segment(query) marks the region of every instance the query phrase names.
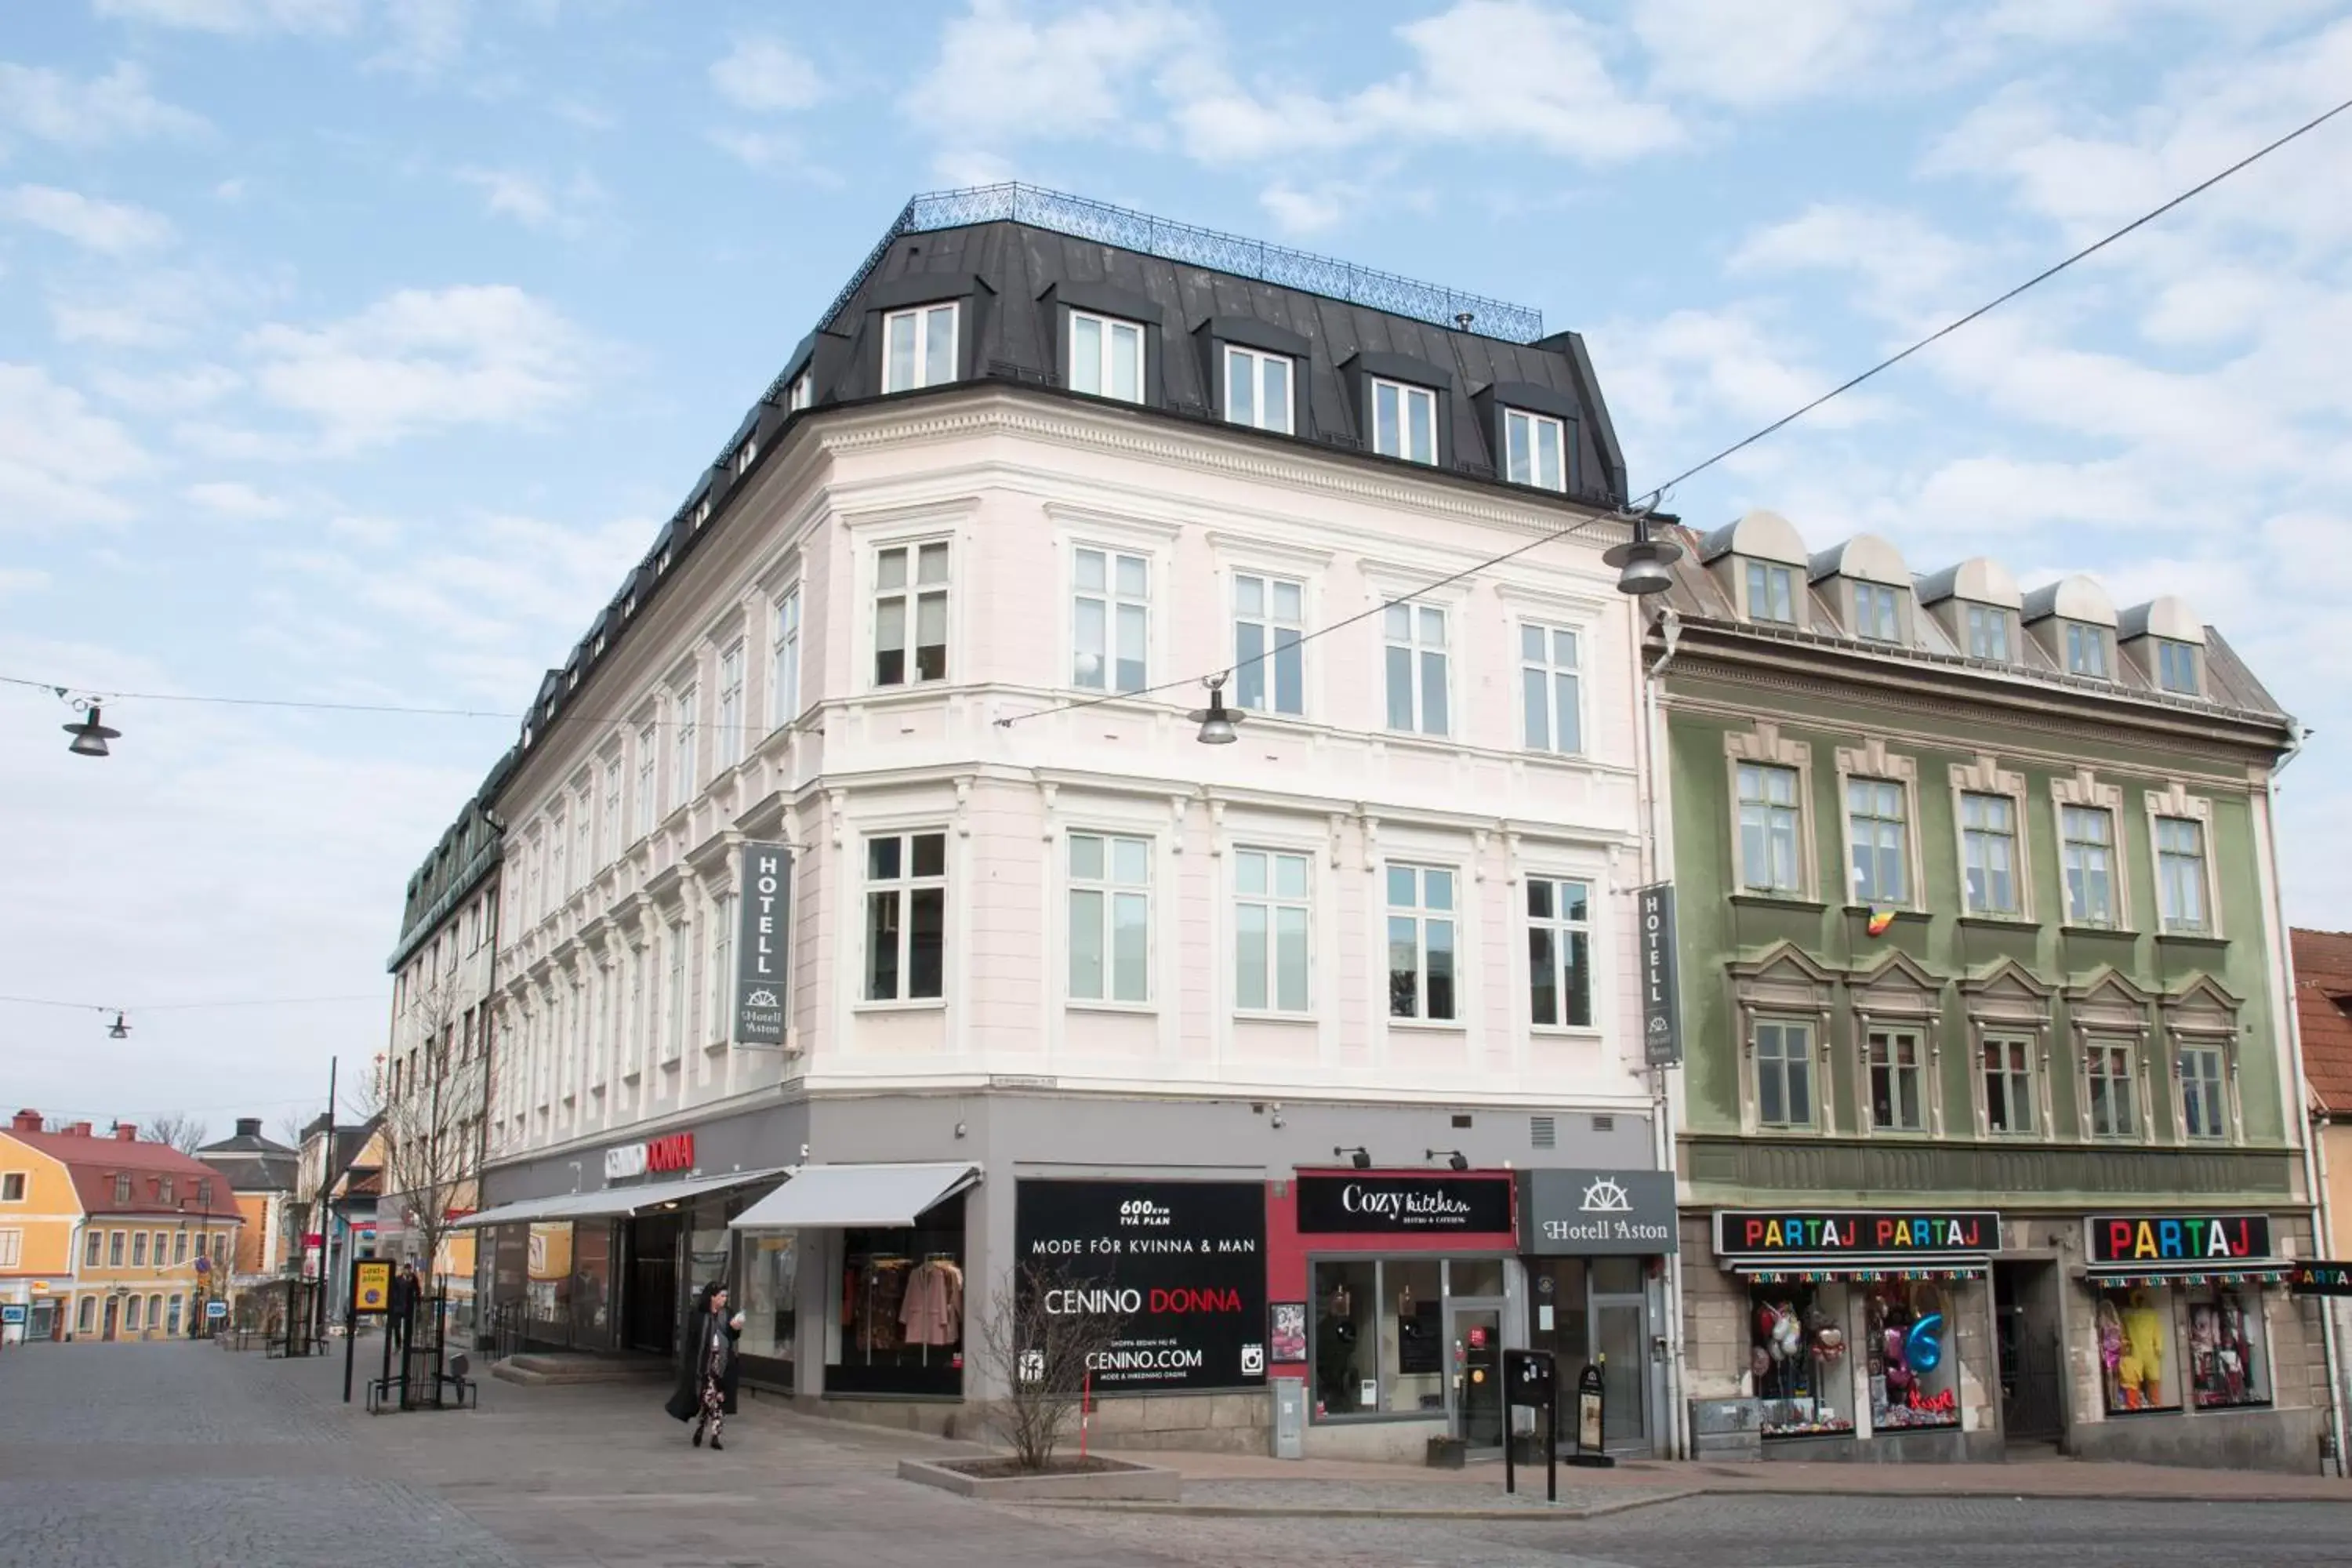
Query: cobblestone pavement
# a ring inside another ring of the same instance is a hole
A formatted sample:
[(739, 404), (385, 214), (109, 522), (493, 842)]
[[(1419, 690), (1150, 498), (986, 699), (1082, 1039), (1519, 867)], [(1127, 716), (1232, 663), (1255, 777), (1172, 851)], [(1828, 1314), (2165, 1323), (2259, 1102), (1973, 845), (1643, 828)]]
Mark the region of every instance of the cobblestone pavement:
[[(1530, 1502), (1527, 1521), (1205, 1517), (973, 1504), (896, 1479), (897, 1457), (943, 1451), (927, 1439), (798, 1415), (750, 1400), (723, 1455), (691, 1449), (659, 1409), (659, 1386), (486, 1387), (480, 1412), (368, 1415), (340, 1404), (341, 1358), (291, 1363), (183, 1344), (42, 1347), (0, 1354), (0, 1568), (341, 1568), (376, 1558), (407, 1568), (1820, 1568), (1933, 1560), (1941, 1567), (2352, 1563), (2352, 1505), (1761, 1495), (1699, 1497), (1591, 1519), (1549, 1517)], [(1249, 1508), (1311, 1497), (1338, 1508), (1497, 1506), (1500, 1494), (1432, 1486), (1402, 1469), (1391, 1480), (1300, 1484), (1225, 1478), (1187, 1483), (1192, 1500)]]

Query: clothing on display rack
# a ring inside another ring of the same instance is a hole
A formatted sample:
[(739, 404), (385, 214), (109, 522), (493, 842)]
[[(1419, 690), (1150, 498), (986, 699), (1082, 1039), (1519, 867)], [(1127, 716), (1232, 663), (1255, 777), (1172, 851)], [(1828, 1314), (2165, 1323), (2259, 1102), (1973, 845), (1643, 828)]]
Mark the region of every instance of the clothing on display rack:
[(908, 1345), (949, 1347), (961, 1343), (963, 1279), (960, 1267), (949, 1258), (935, 1255), (915, 1269), (907, 1283), (899, 1315)]

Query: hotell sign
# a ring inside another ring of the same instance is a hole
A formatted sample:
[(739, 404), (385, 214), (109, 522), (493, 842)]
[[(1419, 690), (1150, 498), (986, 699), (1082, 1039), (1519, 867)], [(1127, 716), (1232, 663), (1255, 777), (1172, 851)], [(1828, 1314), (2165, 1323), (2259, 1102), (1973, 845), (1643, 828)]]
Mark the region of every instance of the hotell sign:
[(2000, 1247), (2000, 1217), (1995, 1211), (1800, 1210), (1796, 1211), (1718, 1211), (1716, 1215), (1716, 1250), (1720, 1257), (1832, 1256), (1846, 1254), (1888, 1254), (1942, 1255), (1982, 1253)]

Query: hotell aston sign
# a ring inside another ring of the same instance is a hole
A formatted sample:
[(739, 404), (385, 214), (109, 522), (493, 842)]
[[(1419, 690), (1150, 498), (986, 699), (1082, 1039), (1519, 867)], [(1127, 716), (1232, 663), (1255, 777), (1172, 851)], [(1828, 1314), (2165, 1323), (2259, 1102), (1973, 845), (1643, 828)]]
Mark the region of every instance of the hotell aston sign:
[(2000, 1219), (1995, 1211), (1835, 1210), (1832, 1211), (1718, 1211), (1716, 1215), (1716, 1251), (1720, 1258), (1904, 1254), (1928, 1256), (1984, 1253), (2000, 1247)]

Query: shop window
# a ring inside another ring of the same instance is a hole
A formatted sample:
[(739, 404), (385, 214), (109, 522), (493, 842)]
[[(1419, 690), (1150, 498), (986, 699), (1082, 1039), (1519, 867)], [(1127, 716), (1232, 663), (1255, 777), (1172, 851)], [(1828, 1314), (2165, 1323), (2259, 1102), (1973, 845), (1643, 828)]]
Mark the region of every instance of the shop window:
[(181, 1331), (183, 1309), (183, 1296), (174, 1294), (168, 1298), (168, 1314), (166, 1321), (166, 1333), (175, 1338)]
[(573, 1225), (568, 1297), (570, 1344), (600, 1349), (614, 1342), (611, 1316), (613, 1300), (612, 1277), (614, 1226), (601, 1222), (585, 1222)]
[(77, 1331), (85, 1333), (94, 1331), (98, 1297), (85, 1296), (79, 1299), (76, 1318)]
[(1392, 1258), (1320, 1261), (1314, 1268), (1313, 1383), (1318, 1417), (1381, 1415), (1439, 1415), (1445, 1412), (1444, 1265), (1441, 1260)]
[(1944, 1289), (1930, 1283), (1882, 1283), (1870, 1286), (1866, 1294), (1864, 1350), (1874, 1432), (1924, 1428), (1957, 1428), (1959, 1425), (1958, 1360), (1950, 1303)]
[(143, 1298), (135, 1294), (127, 1298), (124, 1310), (123, 1326), (127, 1331), (138, 1332), (142, 1326), (142, 1316)]
[(799, 1237), (795, 1231), (745, 1233), (741, 1308), (747, 1320), (739, 1346), (743, 1354), (786, 1362), (794, 1360)]
[(914, 1226), (845, 1231), (838, 1294), (837, 1353), (828, 1359), (824, 1387), (834, 1393), (959, 1396), (962, 1389), (964, 1297), (964, 1206), (960, 1194), (919, 1217)]
[(2102, 1293), (2094, 1316), (2106, 1412), (2112, 1415), (2179, 1410), (2180, 1402), (2177, 1380), (2179, 1361), (2168, 1292), (2142, 1287)]
[(570, 1343), (572, 1316), (573, 1225), (567, 1221), (533, 1222), (529, 1226), (525, 1300), (530, 1337), (551, 1342)]
[(2189, 1376), (2194, 1402), (2199, 1408), (2226, 1408), (2269, 1405), (2271, 1398), (2260, 1297), (2231, 1289), (2200, 1288), (2189, 1292)]
[(1750, 1287), (1748, 1314), (1751, 1337), (1750, 1373), (1755, 1395), (1762, 1404), (1759, 1429), (1765, 1439), (1852, 1433), (1854, 1420), (1837, 1396), (1847, 1347), (1842, 1324), (1844, 1286), (1809, 1286), (1759, 1283)]

